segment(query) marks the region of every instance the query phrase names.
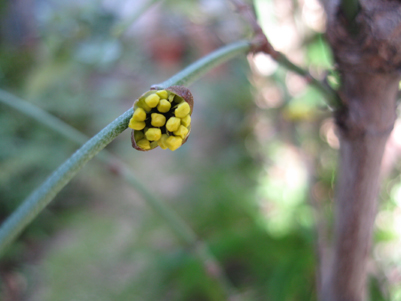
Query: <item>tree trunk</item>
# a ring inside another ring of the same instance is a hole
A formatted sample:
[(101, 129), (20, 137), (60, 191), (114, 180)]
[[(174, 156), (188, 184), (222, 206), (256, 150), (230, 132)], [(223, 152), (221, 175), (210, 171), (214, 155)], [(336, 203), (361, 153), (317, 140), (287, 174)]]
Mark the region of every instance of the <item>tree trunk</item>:
[(327, 37), (332, 47), (341, 77), (340, 95), (344, 106), (336, 113), (336, 117), (341, 144), (340, 151), (340, 164), (337, 182), (335, 202), (336, 206), (335, 218), (334, 241), (331, 255), (329, 269), (323, 272), (321, 299), (325, 301), (361, 301), (366, 299), (366, 289), (367, 269), (377, 204), (379, 184), (380, 167), (386, 142), (395, 121), (396, 103), (401, 67), (401, 2), (387, 0), (360, 0), (361, 10), (357, 16), (353, 25), (348, 22), (339, 8), (339, 2), (334, 0), (325, 2), (325, 8), (328, 16)]

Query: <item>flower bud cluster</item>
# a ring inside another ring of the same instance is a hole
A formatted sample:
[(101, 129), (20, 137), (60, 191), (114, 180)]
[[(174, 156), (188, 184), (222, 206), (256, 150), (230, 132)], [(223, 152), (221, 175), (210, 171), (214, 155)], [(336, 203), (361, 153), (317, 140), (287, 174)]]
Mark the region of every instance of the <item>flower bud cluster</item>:
[(146, 93), (137, 100), (134, 104), (134, 112), (132, 117), (129, 122), (129, 127), (133, 129), (132, 142), (134, 147), (139, 150), (145, 151), (150, 150), (159, 146), (163, 149), (169, 149), (173, 151), (179, 148), (186, 140), (190, 131), (192, 107), (193, 103), (191, 94), (189, 93), (191, 99), (189, 102), (179, 95), (181, 89), (185, 89), (187, 94), (187, 89), (180, 86), (176, 93), (168, 89), (164, 90), (152, 90)]

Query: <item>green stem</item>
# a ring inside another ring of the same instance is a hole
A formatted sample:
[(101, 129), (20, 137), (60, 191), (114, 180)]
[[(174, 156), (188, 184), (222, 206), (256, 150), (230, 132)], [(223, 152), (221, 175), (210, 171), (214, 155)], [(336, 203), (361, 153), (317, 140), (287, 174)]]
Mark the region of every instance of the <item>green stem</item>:
[[(116, 171), (116, 174), (124, 179), (130, 184), (142, 195), (144, 199), (166, 222), (176, 234), (180, 238), (187, 243), (191, 244), (197, 241), (195, 234), (190, 227), (163, 202), (157, 198), (144, 187), (136, 178), (133, 171), (125, 166), (128, 166), (118, 158), (105, 149), (97, 158), (110, 167), (111, 170)], [(38, 107), (13, 95), (12, 94), (0, 89), (0, 102), (9, 106), (41, 123), (72, 141), (78, 144), (84, 144), (89, 138), (77, 130), (61, 120)]]
[(167, 80), (159, 84), (152, 86), (153, 88), (160, 89), (164, 89), (175, 85), (188, 86), (206, 73), (213, 68), (224, 63), (225, 62), (240, 54), (244, 54), (250, 51), (251, 47), (251, 43), (248, 41), (240, 41), (228, 45), (221, 48), (208, 55), (194, 63), (189, 66)]
[[(210, 275), (218, 281), (225, 292), (229, 295), (235, 294), (233, 287), (224, 274), (222, 269), (219, 263), (210, 252), (207, 247), (196, 235), (192, 228), (165, 203), (149, 191), (136, 177), (133, 171), (127, 167), (127, 165), (118, 158), (105, 149), (97, 158), (111, 168), (118, 177), (120, 177), (132, 186), (143, 198), (146, 202), (166, 223), (170, 228), (183, 242), (189, 246), (189, 250), (203, 263), (207, 270), (218, 271)], [(86, 136), (61, 120), (38, 107), (11, 94), (0, 89), (0, 102), (5, 104), (47, 126), (51, 129), (78, 144), (82, 144), (89, 139)]]
[(64, 122), (58, 118), (36, 106), (15, 96), (12, 94), (0, 89), (0, 102), (1, 102), (28, 116), (50, 128), (71, 140), (81, 145), (85, 143), (89, 138), (83, 134), (79, 131)]
[[(77, 173), (86, 163), (128, 127), (128, 122), (133, 113), (133, 109), (130, 108), (87, 142), (78, 150), (64, 163), (11, 214), (0, 227), (0, 255), (4, 252), (7, 247), (23, 230), (50, 202), (57, 194)], [(209, 70), (239, 54), (248, 52), (251, 46), (250, 42), (242, 41), (224, 47), (210, 54), (189, 66), (168, 80), (156, 86), (163, 88), (175, 85), (188, 85), (203, 75)], [(204, 248), (200, 248), (195, 234), (181, 222), (174, 218), (171, 211), (158, 207), (159, 211), (168, 219), (174, 222), (174, 228), (179, 235), (190, 245), (195, 246), (196, 253), (204, 260), (210, 262), (217, 266), (218, 264), (209, 253), (204, 251)], [(215, 269), (216, 272), (210, 274), (224, 287), (226, 295), (230, 296), (233, 291), (232, 287), (221, 270)], [(74, 139), (81, 140), (85, 138), (82, 135), (64, 128), (65, 132)], [(133, 177), (130, 182), (134, 184), (137, 180)], [(157, 202), (153, 198), (153, 204), (155, 209)], [(124, 170), (128, 179), (129, 174), (125, 168)], [(51, 123), (58, 123), (54, 118)], [(9, 104), (13, 100), (9, 98)], [(138, 188), (144, 188), (140, 184)], [(60, 125), (60, 130), (64, 127)], [(41, 118), (38, 114), (37, 118)]]
[(75, 175), (88, 161), (126, 129), (129, 121), (133, 113), (133, 109), (131, 108), (116, 119), (86, 143), (78, 150), (64, 163), (38, 188), (22, 203), (2, 225), (0, 229), (0, 255), (5, 249), (40, 212), (44, 209), (57, 194)]

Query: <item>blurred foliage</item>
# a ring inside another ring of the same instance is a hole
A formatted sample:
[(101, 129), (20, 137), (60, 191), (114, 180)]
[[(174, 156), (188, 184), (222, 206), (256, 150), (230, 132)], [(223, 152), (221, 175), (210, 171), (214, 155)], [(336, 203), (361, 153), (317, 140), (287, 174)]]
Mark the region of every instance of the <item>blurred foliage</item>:
[[(209, 246), (232, 282), (246, 300), (316, 300), (315, 257), (316, 215), (330, 228), (332, 221), (332, 203), (338, 142), (330, 115), (317, 91), (307, 86), (303, 79), (282, 69), (262, 55), (247, 60), (240, 58), (218, 68), (191, 87), (195, 99), (192, 132), (188, 143), (174, 153), (158, 149), (151, 152), (139, 153), (131, 149), (128, 131), (111, 144), (110, 149), (128, 162), (148, 188), (168, 202)], [(113, 29), (128, 20), (145, 1), (120, 1), (2, 0), (0, 4), (0, 87), (26, 99), (55, 115), (88, 135), (93, 135), (131, 105), (134, 99), (150, 86), (167, 78), (191, 62), (222, 45), (249, 35), (249, 29), (224, 1), (166, 1), (151, 8), (130, 26), (121, 38), (112, 35)], [(27, 230), (18, 242), (13, 245), (0, 265), (0, 299), (8, 300), (220, 300), (221, 291), (204, 271), (201, 264), (170, 231), (163, 220), (156, 216), (129, 187), (94, 160), (56, 198), (52, 204)], [(43, 126), (0, 104), (0, 218), (4, 219), (18, 204), (76, 149), (75, 145)], [(257, 0), (254, 6), (273, 43), (298, 63), (308, 66), (314, 75), (321, 78), (333, 65), (330, 50), (318, 25), (306, 22), (304, 14), (318, 11), (313, 1), (281, 1)], [(371, 280), (372, 300), (395, 300), (401, 292), (385, 274), (399, 268), (399, 253), (391, 253), (387, 248), (401, 234), (394, 229), (396, 222), (394, 214), (400, 207), (400, 179), (393, 177), (383, 193), (383, 209), (378, 216), (389, 223), (379, 224), (375, 244), (380, 247)], [(279, 36), (287, 38), (280, 42)]]

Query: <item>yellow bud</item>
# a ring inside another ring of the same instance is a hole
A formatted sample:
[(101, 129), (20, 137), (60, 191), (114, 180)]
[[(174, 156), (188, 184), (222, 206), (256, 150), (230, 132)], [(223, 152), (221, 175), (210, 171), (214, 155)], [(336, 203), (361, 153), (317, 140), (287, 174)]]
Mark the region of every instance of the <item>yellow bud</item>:
[(167, 99), (168, 95), (168, 92), (165, 90), (159, 90), (161, 91), (157, 91), (156, 93), (159, 97), (163, 99)]
[(141, 121), (137, 121), (133, 119), (135, 118), (131, 118), (128, 126), (133, 129), (136, 130), (141, 130), (145, 128), (145, 122)]
[(177, 131), (181, 123), (181, 119), (180, 118), (172, 117), (167, 121), (166, 126), (167, 130), (171, 132)]
[(135, 141), (138, 141), (143, 139), (144, 137), (144, 132), (139, 130), (135, 130), (137, 131), (134, 131), (134, 137)]
[(152, 108), (156, 107), (159, 103), (160, 98), (159, 96), (155, 94), (153, 94), (149, 95), (149, 96), (145, 98), (145, 103), (151, 108)]
[(151, 110), (151, 108), (147, 105), (143, 99), (142, 99), (138, 101), (137, 106), (137, 107), (141, 108), (146, 112), (150, 112)]
[(152, 113), (151, 116), (151, 125), (155, 127), (160, 127), (164, 125), (165, 125), (166, 121), (166, 117), (164, 115), (156, 113)]
[(182, 139), (180, 137), (170, 136), (166, 139), (165, 143), (169, 149), (173, 151), (179, 148), (182, 144)]
[(161, 138), (157, 141), (158, 145), (163, 149), (164, 149), (164, 150), (168, 148), (166, 144), (166, 141), (169, 136), (166, 134), (162, 134)]
[(174, 99), (175, 95), (173, 94), (171, 94), (168, 98), (169, 102), (172, 102)]
[(157, 107), (158, 111), (162, 113), (166, 113), (170, 110), (171, 106), (171, 104), (168, 100), (164, 99), (161, 99), (159, 105)]
[(148, 140), (153, 141), (158, 141), (161, 137), (161, 130), (157, 128), (150, 128), (146, 131), (145, 135)]
[(175, 116), (181, 118), (182, 118), (189, 114), (190, 112), (190, 107), (188, 103), (187, 102), (183, 102), (178, 105), (175, 111)]
[(186, 116), (181, 119), (181, 124), (185, 126), (186, 127), (188, 127), (191, 123), (191, 116), (189, 115)]
[(183, 139), (185, 138), (188, 133), (188, 130), (185, 126), (181, 125), (180, 125), (178, 129), (179, 130), (174, 131), (174, 135), (179, 136)]
[(136, 143), (138, 147), (142, 148), (140, 149), (149, 150), (150, 148), (150, 142), (146, 139), (142, 139), (140, 140)]
[(145, 121), (146, 119), (146, 113), (144, 109), (138, 107), (135, 111), (133, 115), (133, 119), (137, 121)]

